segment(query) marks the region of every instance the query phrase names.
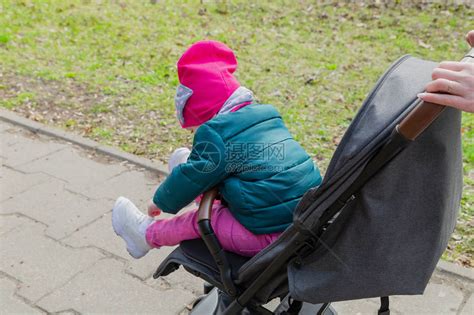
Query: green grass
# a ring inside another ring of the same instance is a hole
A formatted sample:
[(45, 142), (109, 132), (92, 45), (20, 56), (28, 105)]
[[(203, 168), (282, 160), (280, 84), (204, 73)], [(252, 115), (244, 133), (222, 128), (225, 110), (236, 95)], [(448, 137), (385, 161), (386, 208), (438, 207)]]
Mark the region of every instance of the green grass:
[(31, 92), (19, 92), (19, 93), (13, 96), (8, 98), (4, 98), (0, 99), (0, 106), (5, 108), (8, 109), (13, 109), (16, 107), (24, 105), (25, 103), (29, 103), (34, 102), (35, 98), (35, 94)]
[[(243, 85), (253, 90), (261, 102), (271, 103), (279, 108), (292, 134), (319, 163), (324, 171), (339, 140), (368, 92), (385, 69), (399, 56), (409, 53), (422, 58), (437, 60), (459, 60), (467, 49), (463, 34), (472, 28), (474, 19), (469, 8), (437, 5), (411, 6), (392, 5), (388, 7), (366, 6), (355, 4), (316, 4), (312, 1), (220, 1), (216, 2), (176, 1), (106, 1), (69, 0), (65, 1), (0, 0), (0, 105), (29, 117), (73, 131), (133, 153), (164, 161), (174, 148), (191, 142), (191, 135), (180, 128), (174, 116), (173, 99), (177, 83), (175, 64), (180, 55), (194, 41), (207, 38), (223, 41), (235, 50), (239, 61), (238, 78)], [(473, 266), (474, 258), (472, 225), (474, 218), (474, 115), (464, 115), (463, 125), (465, 185), (462, 210), (457, 230), (445, 258)]]

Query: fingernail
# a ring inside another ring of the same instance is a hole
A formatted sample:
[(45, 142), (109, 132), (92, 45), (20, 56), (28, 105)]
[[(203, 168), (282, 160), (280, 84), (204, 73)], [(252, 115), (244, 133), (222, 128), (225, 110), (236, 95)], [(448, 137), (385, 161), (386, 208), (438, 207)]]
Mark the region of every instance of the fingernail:
[(416, 97), (420, 98), (423, 98), (425, 95), (425, 93), (420, 93), (416, 95), (418, 96)]

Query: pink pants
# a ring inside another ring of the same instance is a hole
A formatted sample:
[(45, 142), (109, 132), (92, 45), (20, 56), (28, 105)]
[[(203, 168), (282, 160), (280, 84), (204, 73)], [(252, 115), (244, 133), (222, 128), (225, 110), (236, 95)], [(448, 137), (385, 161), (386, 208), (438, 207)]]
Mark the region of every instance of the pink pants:
[[(225, 250), (236, 253), (243, 256), (253, 256), (277, 239), (281, 233), (277, 233), (256, 235), (249, 231), (236, 220), (227, 208), (219, 204), (214, 204), (211, 216), (211, 224), (218, 239)], [(200, 238), (197, 221), (197, 209), (172, 217), (169, 219), (157, 220), (148, 227), (146, 233), (146, 240), (152, 247), (171, 246), (178, 245), (181, 241)]]

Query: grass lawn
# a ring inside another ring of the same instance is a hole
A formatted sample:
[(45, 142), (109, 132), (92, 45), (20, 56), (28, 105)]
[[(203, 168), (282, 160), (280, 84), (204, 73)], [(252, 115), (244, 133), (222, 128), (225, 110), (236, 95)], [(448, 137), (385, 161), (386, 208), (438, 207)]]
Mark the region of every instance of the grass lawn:
[[(178, 82), (175, 67), (178, 58), (188, 45), (200, 39), (209, 38), (226, 42), (236, 53), (239, 61), (238, 78), (243, 85), (253, 90), (261, 102), (272, 103), (278, 107), (293, 135), (318, 162), (324, 171), (336, 146), (364, 98), (384, 70), (398, 57), (406, 53), (433, 60), (459, 60), (468, 49), (463, 35), (474, 26), (473, 12), (463, 6), (453, 7), (437, 5), (380, 7), (375, 5), (341, 4), (318, 4), (313, 1), (223, 1), (216, 2), (186, 1), (54, 1), (0, 0), (0, 105), (35, 120), (60, 127), (138, 155), (164, 161), (174, 148), (190, 143), (192, 135), (180, 129), (174, 115), (173, 97)], [(474, 267), (474, 115), (465, 114), (463, 120), (465, 187), (458, 227), (443, 258)]]

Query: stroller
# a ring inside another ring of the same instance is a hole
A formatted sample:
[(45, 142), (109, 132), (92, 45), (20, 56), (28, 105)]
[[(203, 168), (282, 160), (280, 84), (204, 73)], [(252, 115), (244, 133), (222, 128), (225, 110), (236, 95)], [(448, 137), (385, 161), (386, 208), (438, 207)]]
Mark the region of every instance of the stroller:
[[(381, 306), (377, 314), (390, 315), (388, 296), (393, 295), (422, 294), (455, 226), (462, 190), (462, 158), (460, 132), (461, 113), (455, 109), (423, 102), (415, 97), (431, 79), (431, 72), (437, 64), (405, 55), (394, 63), (378, 81), (349, 127), (333, 156), (322, 184), (306, 193), (294, 211), (294, 222), (275, 242), (253, 257), (243, 257), (223, 250), (212, 229), (210, 222), (212, 204), (218, 193), (216, 189), (206, 192), (200, 204), (198, 223), (202, 239), (184, 241), (163, 261), (154, 274), (154, 278), (168, 275), (182, 266), (189, 272), (205, 280), (204, 295), (193, 304), (192, 314), (336, 314), (329, 302), (375, 297), (381, 297)], [(278, 298), (280, 303), (271, 311), (262, 305)], [(462, 61), (474, 63), (474, 49)]]

